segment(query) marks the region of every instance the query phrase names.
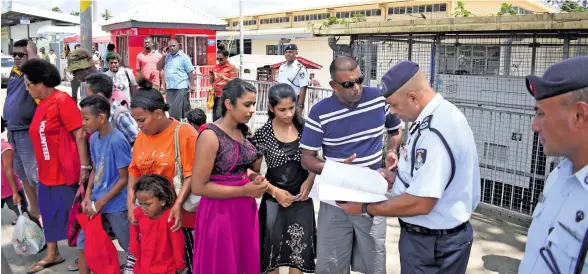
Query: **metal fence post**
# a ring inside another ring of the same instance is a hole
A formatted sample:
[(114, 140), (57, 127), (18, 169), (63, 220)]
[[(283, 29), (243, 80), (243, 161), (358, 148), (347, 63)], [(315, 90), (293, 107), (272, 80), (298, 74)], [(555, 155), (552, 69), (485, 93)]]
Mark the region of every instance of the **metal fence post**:
[(570, 36), (564, 34), (564, 36), (563, 41), (564, 39), (563, 46), (563, 50), (562, 48), (563, 55), (563, 59), (568, 59), (569, 57), (570, 40)]
[(531, 58), (531, 72), (529, 72), (533, 75), (535, 75), (536, 68), (537, 54), (537, 47), (538, 47), (536, 34), (534, 34), (532, 39), (532, 43), (530, 46), (532, 47)]
[(433, 44), (431, 48), (431, 52), (430, 71), (431, 72), (430, 79), (430, 85), (432, 88), (436, 90), (436, 85), (435, 85), (437, 69), (437, 53), (440, 46), (440, 42), (441, 38), (440, 35), (436, 35), (433, 39), (434, 40)]
[(409, 37), (407, 41), (408, 43), (408, 60), (412, 60), (413, 43), (412, 34), (409, 34)]

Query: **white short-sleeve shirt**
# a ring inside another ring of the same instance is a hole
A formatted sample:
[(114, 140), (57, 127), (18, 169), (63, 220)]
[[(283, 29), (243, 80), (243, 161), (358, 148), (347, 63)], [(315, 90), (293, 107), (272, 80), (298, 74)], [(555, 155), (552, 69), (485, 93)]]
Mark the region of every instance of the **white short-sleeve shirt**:
[[(398, 166), (398, 174), (392, 190), (392, 195), (396, 196), (406, 193), (416, 196), (437, 198), (438, 202), (429, 214), (418, 216), (401, 218), (404, 222), (432, 229), (451, 229), (469, 220), (472, 213), (480, 201), (480, 176), (478, 156), (473, 134), (463, 113), (438, 93), (427, 105), (416, 120), (409, 133), (406, 145), (401, 147)], [(442, 139), (432, 131), (436, 130), (445, 138), (446, 146)], [(453, 163), (451, 162), (450, 152), (453, 157)], [(451, 179), (451, 183), (447, 186)]]
[[(588, 164), (573, 175), (573, 163), (565, 158), (549, 175), (542, 194), (533, 212), (533, 219), (529, 231), (523, 259), (519, 267), (519, 273), (523, 274), (540, 273), (552, 273), (539, 251), (544, 247), (550, 251), (561, 273), (573, 273), (577, 262), (581, 244), (587, 232), (588, 226)], [(588, 261), (584, 260), (583, 273), (588, 273)], [(549, 255), (545, 253), (545, 257), (549, 259)]]
[(309, 85), (309, 76), (306, 67), (296, 60), (292, 64), (288, 65), (288, 61), (280, 66), (277, 77), (277, 81), (280, 83), (284, 83), (288, 84), (293, 87), (298, 96), (301, 88)]

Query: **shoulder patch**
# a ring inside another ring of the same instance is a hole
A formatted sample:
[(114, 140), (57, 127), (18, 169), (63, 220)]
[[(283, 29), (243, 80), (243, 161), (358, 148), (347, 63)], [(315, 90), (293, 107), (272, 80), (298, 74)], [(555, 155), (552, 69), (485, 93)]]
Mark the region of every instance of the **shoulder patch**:
[(420, 131), (425, 129), (430, 128), (431, 124), (431, 121), (433, 116), (431, 115), (424, 117), (419, 126)]
[(304, 78), (305, 76), (305, 72), (303, 71), (302, 70), (299, 74), (300, 78)]
[(426, 162), (427, 150), (422, 148), (418, 148), (415, 152), (416, 152), (415, 162), (414, 166), (416, 171), (417, 170), (420, 169), (424, 164)]

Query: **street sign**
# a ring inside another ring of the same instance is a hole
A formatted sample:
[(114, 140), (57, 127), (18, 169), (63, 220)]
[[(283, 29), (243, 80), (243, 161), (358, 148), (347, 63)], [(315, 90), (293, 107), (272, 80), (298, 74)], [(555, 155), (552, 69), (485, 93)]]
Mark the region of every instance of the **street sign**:
[(30, 19), (26, 16), (21, 16), (20, 19), (20, 24), (22, 25), (26, 25), (30, 24)]

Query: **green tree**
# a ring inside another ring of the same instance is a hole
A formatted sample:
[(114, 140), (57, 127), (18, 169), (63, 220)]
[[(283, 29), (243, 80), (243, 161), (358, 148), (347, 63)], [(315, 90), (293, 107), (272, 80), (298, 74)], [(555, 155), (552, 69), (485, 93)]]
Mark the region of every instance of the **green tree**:
[(462, 1), (458, 1), (457, 3), (457, 7), (454, 10), (454, 17), (468, 17), (472, 15), (472, 13), (466, 9), (464, 4)]
[(101, 17), (106, 21), (113, 17), (113, 16), (109, 10), (107, 8), (106, 10), (105, 8), (104, 13), (101, 14)]
[(80, 12), (78, 11), (72, 11), (71, 10), (70, 15), (77, 16), (81, 15), (80, 14)]
[(335, 16), (331, 16), (326, 19), (328, 20), (323, 21), (323, 25), (328, 26), (330, 26), (336, 24), (355, 23), (361, 22), (365, 22), (366, 20), (365, 15), (357, 13), (353, 14), (352, 13), (352, 17), (348, 19), (340, 19)]
[(62, 10), (58, 7), (54, 7), (51, 9), (53, 12), (57, 12), (62, 13)]
[(505, 15), (516, 15), (518, 14), (518, 10), (514, 8), (513, 8), (512, 4), (509, 4), (505, 2), (504, 1), (501, 5), (501, 8), (498, 14), (496, 14), (500, 16)]
[(567, 12), (584, 12), (586, 11), (584, 7), (579, 4), (577, 0), (567, 0), (563, 2), (560, 7), (561, 10)]

